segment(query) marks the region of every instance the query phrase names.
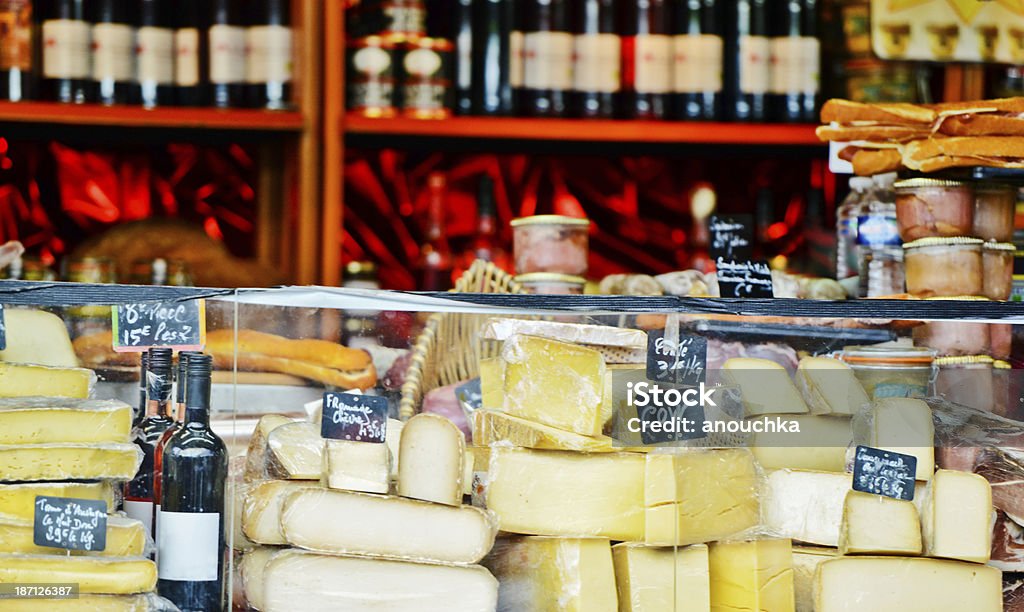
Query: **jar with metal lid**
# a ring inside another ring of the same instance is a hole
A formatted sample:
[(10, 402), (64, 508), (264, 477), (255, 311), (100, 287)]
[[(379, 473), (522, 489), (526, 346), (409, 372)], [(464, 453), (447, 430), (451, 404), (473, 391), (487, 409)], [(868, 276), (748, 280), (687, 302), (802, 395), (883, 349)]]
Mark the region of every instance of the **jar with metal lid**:
[(1013, 237), (1015, 211), (1017, 199), (1017, 190), (1014, 186), (996, 183), (982, 182), (974, 185), (975, 200), (972, 235), (983, 240), (994, 240), (1000, 242), (1011, 242)]
[(517, 275), (514, 279), (521, 284), (527, 293), (536, 294), (547, 294), (582, 295), (587, 281), (579, 276), (555, 273), (536, 272)]
[(904, 254), (907, 292), (919, 297), (966, 295), (981, 295), (983, 290), (982, 269), (982, 240), (962, 237), (930, 237), (903, 244)]
[(399, 101), (403, 116), (420, 119), (443, 119), (451, 116), (454, 99), (453, 77), (454, 45), (451, 40), (423, 37), (410, 40), (401, 45), (401, 61), (398, 67), (400, 72)]
[(927, 237), (971, 236), (973, 231), (974, 195), (971, 185), (958, 181), (945, 180), (926, 178), (911, 178), (894, 183), (898, 227), (901, 239), (908, 242)]
[(588, 263), (588, 233), (590, 221), (586, 219), (555, 215), (539, 215), (515, 219), (511, 223), (513, 230), (513, 244), (516, 273), (523, 274), (538, 272), (549, 272), (579, 276), (586, 274)]
[(983, 295), (991, 299), (1002, 301), (1009, 300), (1013, 287), (1013, 271), (1016, 248), (1013, 243), (985, 242), (982, 247), (982, 253)]
[(948, 401), (989, 412), (993, 409), (994, 398), (993, 391), (993, 359), (987, 355), (974, 355), (972, 356), (959, 356), (941, 357), (934, 359), (937, 370), (935, 386), (936, 394), (943, 397)]
[(1014, 420), (1024, 420), (1024, 405), (1020, 400), (1018, 388), (1014, 383), (1014, 377), (1011, 364), (1003, 360), (994, 360), (993, 365), (992, 377), (993, 391), (993, 413)]
[(368, 117), (394, 117), (396, 113), (395, 99), (396, 95), (395, 84), (396, 79), (395, 60), (396, 50), (400, 40), (379, 36), (368, 36), (347, 41), (346, 74), (346, 106), (349, 111)]
[[(914, 345), (932, 349), (940, 356), (989, 354), (991, 346), (989, 328), (989, 324), (970, 321), (950, 320), (936, 320), (923, 323), (912, 330)], [(927, 298), (933, 300), (988, 301), (987, 298), (975, 296), (951, 296), (947, 297)]]
[(837, 356), (850, 367), (870, 398), (897, 397), (924, 397), (928, 395), (933, 377), (933, 363), (936, 353), (931, 349), (919, 347), (881, 346), (847, 346)]

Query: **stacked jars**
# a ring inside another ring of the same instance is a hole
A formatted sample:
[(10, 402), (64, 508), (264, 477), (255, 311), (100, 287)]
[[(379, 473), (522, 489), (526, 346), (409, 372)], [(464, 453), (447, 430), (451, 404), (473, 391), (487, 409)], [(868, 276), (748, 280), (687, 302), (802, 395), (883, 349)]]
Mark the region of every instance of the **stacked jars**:
[(542, 294), (582, 294), (586, 283), (584, 276), (587, 272), (589, 251), (588, 242), (589, 220), (558, 215), (537, 215), (512, 220), (513, 244), (516, 278), (527, 292)]

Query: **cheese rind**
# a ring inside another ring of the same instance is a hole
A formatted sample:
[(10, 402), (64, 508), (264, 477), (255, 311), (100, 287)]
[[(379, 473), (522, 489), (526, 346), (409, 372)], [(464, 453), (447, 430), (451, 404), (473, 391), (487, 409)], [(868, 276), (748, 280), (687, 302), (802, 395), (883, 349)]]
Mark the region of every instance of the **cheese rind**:
[(100, 551), (71, 550), (39, 546), (33, 542), (33, 520), (0, 517), (0, 553), (34, 554), (39, 555), (64, 554), (92, 556), (141, 557), (149, 552), (150, 544), (146, 527), (139, 521), (114, 515), (107, 518), (106, 542), (104, 550)]
[(766, 469), (790, 468), (807, 470), (841, 472), (845, 471), (846, 451), (853, 438), (850, 419), (842, 417), (809, 415), (784, 415), (785, 419), (796, 423), (800, 432), (765, 431), (751, 434), (751, 450), (760, 465)]
[(794, 588), (796, 612), (815, 612), (814, 605), (814, 579), (818, 566), (823, 562), (838, 556), (837, 550), (832, 548), (809, 547), (793, 546), (792, 552), (794, 575)]
[(268, 479), (269, 450), (268, 441), (271, 431), (280, 426), (294, 422), (290, 417), (274, 414), (268, 414), (262, 416), (257, 423), (250, 440), (246, 455), (244, 478), (246, 482), (250, 482)]
[(938, 470), (916, 501), (919, 505), (925, 555), (987, 564), (991, 555), (992, 511), (991, 486), (985, 478), (976, 474), (951, 470)]
[(292, 480), (320, 480), (323, 473), (323, 439), (317, 426), (309, 422), (294, 422), (281, 425), (272, 429), (268, 435), (269, 462), (267, 472), (271, 477)]
[(25, 483), (10, 483), (0, 484), (0, 516), (22, 519), (33, 520), (35, 512), (35, 500), (36, 496), (65, 497), (90, 500), (106, 501), (108, 512), (114, 508), (115, 501), (113, 488), (109, 482), (82, 483), (76, 482), (49, 482), (41, 483), (27, 482)]
[(796, 375), (796, 381), (812, 414), (826, 414), (852, 416), (862, 410), (870, 401), (864, 389), (849, 366), (840, 360), (828, 357), (807, 357), (800, 360)]
[(20, 583), (26, 584), (78, 583), (80, 593), (103, 594), (128, 594), (149, 592), (155, 590), (157, 575), (156, 564), (148, 559), (69, 556), (17, 555), (0, 555), (0, 584)]
[(490, 446), (494, 444), (506, 444), (517, 447), (553, 450), (568, 450), (582, 452), (609, 452), (613, 451), (612, 438), (605, 436), (585, 436), (517, 417), (495, 410), (481, 409), (473, 413), (473, 443), (480, 446)]
[(42, 310), (18, 308), (10, 308), (3, 311), (6, 324), (6, 348), (0, 351), (0, 361), (59, 367), (77, 367), (79, 363), (70, 339), (65, 323), (59, 316)]
[(390, 451), (385, 443), (376, 443), (326, 439), (325, 444), (325, 483), (327, 487), (334, 489), (375, 493), (387, 493), (390, 485), (389, 464)]
[(931, 410), (927, 403), (916, 398), (875, 398), (866, 413), (858, 416), (854, 423), (855, 440), (858, 444), (917, 457), (916, 480), (929, 480), (935, 471), (934, 448), (934, 429)]
[(127, 443), (87, 444), (51, 444), (0, 445), (0, 480), (23, 481), (100, 480), (130, 480), (135, 476), (142, 462), (142, 451), (136, 445)]
[(399, 454), (400, 458), (397, 492), (400, 496), (449, 505), (460, 505), (462, 500), (465, 453), (465, 438), (457, 426), (446, 418), (432, 414), (418, 414), (407, 421), (402, 431)]
[(281, 528), (281, 515), (285, 499), (290, 493), (307, 488), (320, 488), (318, 483), (302, 481), (268, 481), (255, 486), (247, 492), (242, 511), (242, 530), (245, 536), (254, 542), (266, 545), (286, 545), (287, 541)]
[(81, 368), (61, 368), (36, 365), (8, 363), (0, 360), (0, 397), (25, 397), (32, 396), (65, 397), (83, 399), (89, 397), (96, 380), (95, 374), (90, 370)]
[(717, 612), (740, 610), (761, 610), (775, 612), (794, 612), (795, 605), (791, 542), (785, 539), (763, 539), (745, 542), (718, 542), (710, 546), (709, 556), (711, 609)]
[(264, 593), (265, 589), (265, 572), (268, 562), (283, 549), (272, 547), (261, 546), (245, 552), (241, 557), (239, 564), (239, 577), (243, 594), (248, 608), (260, 611), (265, 609)]
[(722, 366), (722, 381), (739, 387), (746, 416), (756, 416), (768, 414), (799, 414), (808, 412), (808, 408), (785, 368), (771, 360), (752, 358), (730, 358)]
[(710, 587), (708, 547), (700, 544), (677, 549), (650, 547), (627, 543), (621, 543), (612, 547), (612, 551), (620, 612), (672, 611), (677, 612), (710, 612)]
[(852, 485), (852, 474), (783, 469), (770, 472), (767, 477), (764, 498), (762, 502), (764, 524), (769, 533), (776, 536), (817, 545), (835, 547), (839, 544), (840, 531), (843, 515), (844, 501)]
[(844, 504), (842, 524), (839, 542), (839, 554), (891, 554), (909, 556), (921, 554), (922, 548), (921, 524), (917, 509), (913, 502), (851, 490), (847, 494)]
[(815, 579), (815, 612), (904, 612), (915, 610), (934, 612), (1001, 612), (1003, 608), (1001, 572), (996, 568), (974, 564), (917, 557), (865, 557), (851, 556), (826, 560), (820, 564)]
[(132, 409), (128, 404), (115, 400), (95, 400), (68, 398), (25, 397), (21, 398), (0, 398), (0, 444), (82, 443), (127, 442), (131, 441)]

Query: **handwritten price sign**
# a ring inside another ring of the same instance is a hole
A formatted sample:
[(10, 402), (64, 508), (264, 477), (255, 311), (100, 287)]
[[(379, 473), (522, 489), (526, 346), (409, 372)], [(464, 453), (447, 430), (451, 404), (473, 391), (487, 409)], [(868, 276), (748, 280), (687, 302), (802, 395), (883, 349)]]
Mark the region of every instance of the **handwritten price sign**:
[(650, 380), (685, 385), (696, 385), (705, 381), (706, 371), (707, 339), (703, 337), (680, 334), (674, 342), (665, 337), (665, 331), (653, 331), (648, 334), (647, 378)]
[(45, 547), (91, 551), (102, 551), (106, 548), (107, 509), (105, 501), (55, 497), (37, 496), (35, 502), (33, 538), (34, 544)]
[(112, 308), (112, 321), (113, 349), (118, 352), (141, 352), (153, 347), (168, 347), (180, 350), (201, 350), (205, 344), (205, 300), (193, 300), (184, 302), (170, 302), (126, 304)]
[(326, 392), (323, 397), (321, 437), (328, 439), (345, 440), (378, 443), (385, 443), (386, 432), (388, 405), (387, 399), (379, 396), (359, 395), (351, 393), (340, 393)]

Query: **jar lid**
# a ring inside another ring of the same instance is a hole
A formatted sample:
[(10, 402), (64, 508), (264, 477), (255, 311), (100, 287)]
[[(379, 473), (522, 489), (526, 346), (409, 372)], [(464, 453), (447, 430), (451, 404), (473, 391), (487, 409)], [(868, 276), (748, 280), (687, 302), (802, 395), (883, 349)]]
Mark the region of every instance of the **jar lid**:
[(961, 181), (942, 179), (920, 177), (916, 177), (898, 181), (893, 184), (895, 189), (930, 187), (942, 187), (949, 188), (965, 186), (967, 183)]
[(910, 249), (922, 247), (939, 246), (968, 245), (981, 245), (984, 241), (978, 238), (964, 237), (924, 237), (902, 245), (904, 249)]
[(440, 38), (413, 36), (405, 43), (411, 48), (433, 49), (439, 51), (450, 51), (454, 49), (454, 45), (451, 40)]
[(991, 301), (991, 299), (985, 296), (965, 295), (958, 295), (956, 296), (935, 296), (924, 298), (923, 299), (928, 301), (939, 300), (962, 301)]
[(364, 261), (354, 260), (345, 264), (344, 271), (347, 275), (370, 274), (376, 274), (377, 270), (377, 265), (371, 261)]
[(1012, 369), (1012, 365), (1008, 362), (1003, 360), (993, 360), (993, 367), (996, 369)]
[(983, 249), (987, 250), (996, 251), (1012, 252), (1016, 253), (1016, 245), (1013, 243), (1003, 243), (992, 241), (988, 241), (983, 243)]
[(583, 226), (589, 226), (590, 222), (588, 219), (549, 214), (537, 215), (513, 219), (510, 223), (512, 227), (540, 224), (560, 225)]
[(528, 273), (515, 276), (516, 281), (522, 283), (562, 283), (583, 285), (586, 283), (586, 279), (580, 276), (558, 273), (538, 272)]
[(984, 181), (976, 183), (973, 186), (975, 191), (989, 192), (996, 191), (1016, 191), (1015, 187), (1009, 184)]
[(348, 47), (356, 48), (377, 47), (385, 49), (393, 49), (399, 44), (404, 41), (404, 37), (400, 35), (391, 35), (387, 36), (375, 35), (365, 37), (352, 39), (347, 42)]
[(972, 355), (970, 356), (954, 356), (938, 357), (933, 361), (938, 367), (957, 365), (986, 364), (993, 364), (994, 361), (992, 357), (985, 355)]

